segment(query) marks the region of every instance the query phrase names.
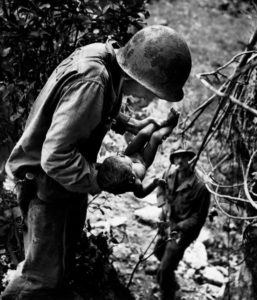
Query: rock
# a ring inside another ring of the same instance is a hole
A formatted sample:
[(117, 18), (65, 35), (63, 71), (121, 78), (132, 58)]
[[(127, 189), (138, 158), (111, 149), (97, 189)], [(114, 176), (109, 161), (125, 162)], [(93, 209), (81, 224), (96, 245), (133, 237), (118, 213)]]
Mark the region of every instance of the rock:
[(198, 235), (197, 241), (198, 241), (204, 244), (208, 244), (208, 245), (213, 243), (214, 239), (213, 234), (210, 229), (209, 229), (205, 227), (203, 227), (200, 232), (199, 237)]
[(227, 280), (223, 275), (217, 268), (213, 266), (209, 266), (202, 270), (201, 271), (202, 276), (205, 281), (210, 283), (214, 285), (221, 286), (227, 282)]
[(110, 220), (109, 221), (111, 226), (114, 227), (126, 226), (127, 224), (127, 219), (126, 217), (122, 217), (118, 216)]
[(154, 193), (152, 193), (150, 194), (141, 200), (142, 201), (147, 203), (151, 205), (157, 205), (157, 203), (156, 194)]
[(100, 228), (104, 229), (109, 232), (110, 231), (110, 227), (122, 227), (127, 225), (127, 218), (125, 217), (118, 217), (120, 216), (113, 218), (107, 221), (102, 220), (91, 224), (92, 228)]
[(104, 232), (109, 233), (110, 231), (110, 223), (107, 221), (102, 220), (91, 224), (91, 227), (92, 233), (97, 235), (98, 234), (101, 232)]
[(156, 275), (157, 273), (157, 271), (159, 267), (160, 263), (155, 256), (150, 256), (147, 261), (144, 269), (145, 270), (145, 274), (152, 275)]
[(222, 266), (214, 266), (226, 277), (230, 276), (229, 275), (228, 268), (226, 268)]
[(139, 209), (134, 212), (135, 216), (142, 222), (149, 225), (153, 226), (157, 225), (156, 224), (159, 220), (159, 215), (161, 211), (161, 208), (154, 206), (146, 206), (146, 207)]
[(195, 274), (195, 269), (191, 268), (189, 268), (184, 275), (185, 280), (186, 279), (189, 278), (193, 278), (194, 272)]
[(6, 274), (4, 276), (2, 280), (2, 283), (3, 287), (6, 287), (9, 282), (14, 279), (17, 274), (16, 275), (16, 270), (8, 269)]
[(192, 268), (196, 269), (196, 270), (207, 266), (208, 265), (208, 261), (206, 249), (203, 243), (199, 242), (200, 241), (195, 241), (187, 248), (184, 254), (183, 261), (187, 264)]
[(149, 265), (151, 266), (146, 266), (144, 272), (145, 270), (145, 274), (149, 275), (153, 275), (152, 276), (157, 274), (158, 269), (158, 265)]
[(210, 295), (216, 298), (220, 299), (221, 298), (217, 298), (220, 297), (222, 294), (221, 288), (223, 290), (222, 288), (215, 285), (209, 284), (210, 283), (206, 283), (202, 285), (202, 287), (206, 294)]
[(113, 256), (117, 259), (123, 260), (127, 260), (130, 256), (131, 254), (131, 250), (125, 243), (121, 243), (116, 245), (113, 247)]

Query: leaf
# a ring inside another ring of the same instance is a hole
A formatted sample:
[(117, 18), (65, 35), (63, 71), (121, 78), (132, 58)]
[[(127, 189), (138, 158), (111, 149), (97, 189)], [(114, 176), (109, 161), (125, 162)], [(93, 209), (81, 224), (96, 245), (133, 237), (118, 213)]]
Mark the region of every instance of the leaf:
[(29, 34), (29, 36), (36, 38), (38, 38), (42, 35), (41, 34), (39, 31), (31, 31)]
[(45, 4), (44, 4), (40, 6), (39, 5), (39, 9), (43, 10), (43, 9), (47, 8), (45, 9), (50, 9), (51, 8), (51, 4), (47, 3)]
[(112, 6), (110, 4), (106, 5), (103, 9), (103, 14), (106, 14), (110, 8)]
[(120, 9), (119, 5), (115, 4), (111, 4), (110, 6), (113, 11), (119, 11)]
[(95, 35), (99, 34), (100, 32), (100, 30), (98, 29), (94, 29), (93, 32)]
[(26, 109), (19, 106), (17, 112), (12, 115), (11, 114), (10, 121), (11, 121), (13, 122), (20, 118), (24, 111)]
[(11, 47), (10, 47), (3, 49), (1, 53), (1, 57), (7, 57), (9, 54), (11, 50)]
[(137, 12), (138, 17), (143, 20), (145, 19), (145, 15), (143, 13), (139, 12), (138, 14)]

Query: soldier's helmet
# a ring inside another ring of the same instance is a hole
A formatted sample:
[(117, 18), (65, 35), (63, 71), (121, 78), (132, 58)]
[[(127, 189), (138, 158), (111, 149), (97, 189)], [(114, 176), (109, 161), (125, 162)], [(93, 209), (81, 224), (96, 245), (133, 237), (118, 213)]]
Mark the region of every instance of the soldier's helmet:
[(161, 25), (152, 25), (144, 28), (139, 31), (129, 40), (125, 46), (117, 50), (117, 61), (124, 72), (160, 98), (172, 102), (180, 101), (183, 97), (183, 87), (190, 74), (191, 68), (191, 54), (188, 46), (182, 36), (170, 27)]

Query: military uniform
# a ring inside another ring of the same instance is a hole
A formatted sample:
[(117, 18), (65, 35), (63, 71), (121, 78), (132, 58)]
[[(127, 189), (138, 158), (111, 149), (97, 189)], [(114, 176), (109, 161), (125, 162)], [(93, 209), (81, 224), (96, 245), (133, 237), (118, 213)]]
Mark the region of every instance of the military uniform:
[[(165, 242), (163, 242), (163, 236), (157, 243), (155, 249), (156, 256), (161, 260), (160, 267), (158, 271), (157, 278), (162, 293), (163, 299), (173, 299), (177, 286), (174, 273), (177, 267), (179, 262), (182, 258), (185, 250), (198, 236), (208, 214), (208, 210), (210, 202), (210, 195), (204, 184), (198, 179), (194, 172), (179, 185), (177, 181), (177, 168), (171, 164), (163, 177), (167, 183), (165, 187), (159, 186), (157, 192), (158, 206), (163, 207), (163, 211), (162, 220), (168, 223), (168, 230)], [(178, 236), (174, 235), (174, 231), (178, 233)]]
[[(117, 64), (113, 47), (110, 43), (103, 44), (95, 43), (78, 49), (60, 64), (53, 72), (35, 102), (26, 124), (25, 130), (12, 152), (7, 163), (7, 171), (10, 176), (27, 183), (26, 191), (18, 188), (18, 199), (23, 209), (26, 226), (25, 237), (25, 259), (18, 267), (15, 278), (11, 281), (2, 295), (2, 299), (65, 299), (63, 292), (68, 296), (67, 285), (73, 264), (75, 244), (80, 237), (85, 221), (88, 193), (94, 194), (99, 192), (96, 177), (96, 158), (104, 136), (120, 110), (121, 100), (118, 94), (121, 75), (121, 71)], [(67, 299), (78, 299), (71, 294)]]

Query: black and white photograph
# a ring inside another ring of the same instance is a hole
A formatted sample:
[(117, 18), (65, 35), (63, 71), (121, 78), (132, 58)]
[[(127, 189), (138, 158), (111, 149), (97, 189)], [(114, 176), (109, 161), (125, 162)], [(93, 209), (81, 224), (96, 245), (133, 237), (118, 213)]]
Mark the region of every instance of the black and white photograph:
[(257, 3), (252, 0), (5, 0), (0, 0), (0, 300), (257, 300), (257, 127), (257, 45)]

